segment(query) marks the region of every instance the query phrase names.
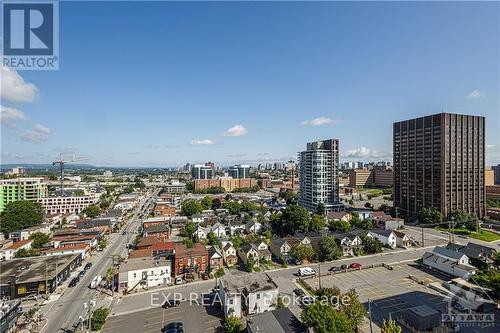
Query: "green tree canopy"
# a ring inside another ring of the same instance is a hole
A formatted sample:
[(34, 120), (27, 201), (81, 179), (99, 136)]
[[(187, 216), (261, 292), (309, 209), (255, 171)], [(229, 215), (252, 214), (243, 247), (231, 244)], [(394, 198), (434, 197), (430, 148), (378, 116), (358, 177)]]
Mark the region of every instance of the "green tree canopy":
[(298, 245), (294, 246), (291, 250), (290, 254), (295, 258), (301, 261), (307, 260), (310, 261), (314, 258), (316, 254), (314, 248), (310, 246), (307, 246), (303, 244), (299, 243)]
[(11, 202), (6, 205), (4, 210), (0, 216), (0, 232), (6, 233), (27, 228), (33, 226), (41, 224), (43, 221), (43, 217), (44, 213), (42, 205), (40, 203), (29, 201), (14, 201), (16, 202)]
[(362, 238), (363, 249), (364, 253), (369, 254), (381, 253), (383, 250), (383, 246), (381, 242), (377, 239), (375, 239), (367, 236)]
[(241, 205), (238, 202), (234, 201), (225, 201), (222, 205), (222, 207), (228, 210), (230, 214), (234, 215), (239, 213), (241, 209)]
[(316, 231), (316, 232), (321, 230), (325, 227), (326, 223), (325, 218), (323, 215), (313, 214), (310, 222), (309, 231)]
[(29, 236), (32, 241), (31, 247), (34, 248), (40, 248), (49, 241), (51, 237), (47, 234), (40, 232), (36, 232)]
[(297, 231), (304, 232), (304, 233), (309, 231), (311, 218), (308, 210), (300, 206), (296, 205), (292, 205), (287, 207), (284, 211), (280, 219), (282, 232), (285, 234), (295, 234)]
[(86, 216), (90, 218), (95, 218), (97, 217), (101, 214), (101, 210), (99, 206), (93, 205), (91, 205), (83, 209), (82, 213)]
[(384, 318), (381, 329), (381, 333), (402, 333), (402, 329), (395, 321), (391, 319), (387, 321)]
[(351, 333), (355, 332), (354, 328), (351, 323), (351, 322), (346, 314), (340, 311), (335, 310), (332, 305), (322, 302), (317, 302), (308, 306), (302, 311), (301, 318), (305, 325), (312, 328), (315, 333)]
[(324, 237), (323, 237), (319, 243), (318, 259), (321, 261), (328, 261), (335, 260), (341, 257), (342, 253), (341, 249), (338, 246), (334, 237), (329, 235)]
[(95, 310), (92, 315), (91, 322), (91, 326), (92, 331), (99, 331), (104, 325), (106, 320), (109, 313), (109, 309), (104, 307), (100, 307)]
[(339, 232), (344, 233), (349, 231), (350, 227), (350, 226), (349, 222), (341, 220), (333, 220), (335, 221), (331, 221), (329, 225), (330, 230)]
[(182, 203), (181, 209), (183, 214), (187, 216), (191, 216), (199, 213), (203, 210), (203, 206), (202, 205), (199, 201), (192, 199), (191, 200), (187, 200)]
[(204, 196), (200, 202), (204, 210), (207, 210), (212, 208), (213, 199), (209, 196)]
[(224, 327), (225, 332), (230, 333), (240, 333), (241, 329), (241, 324), (240, 319), (232, 315), (225, 320)]

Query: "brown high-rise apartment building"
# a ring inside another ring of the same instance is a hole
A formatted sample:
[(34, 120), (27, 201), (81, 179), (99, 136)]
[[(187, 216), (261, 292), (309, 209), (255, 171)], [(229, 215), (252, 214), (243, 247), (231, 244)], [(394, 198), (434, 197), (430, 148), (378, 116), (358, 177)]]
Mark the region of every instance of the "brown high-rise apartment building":
[(394, 205), (411, 217), (416, 217), (422, 208), (434, 208), (440, 211), (445, 217), (455, 210), (464, 210), (483, 218), (485, 211), (485, 192), (484, 181), (485, 159), (485, 117), (476, 116), (442, 113), (434, 115), (393, 123), (394, 188)]

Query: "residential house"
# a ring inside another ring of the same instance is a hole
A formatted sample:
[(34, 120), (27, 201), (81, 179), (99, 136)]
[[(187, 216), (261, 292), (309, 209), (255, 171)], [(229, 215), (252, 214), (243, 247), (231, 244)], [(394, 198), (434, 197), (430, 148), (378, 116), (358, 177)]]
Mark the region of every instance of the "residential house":
[(169, 219), (168, 217), (160, 216), (156, 217), (148, 218), (142, 221), (142, 227), (143, 229), (156, 225), (168, 225)]
[(273, 237), (270, 243), (269, 248), (272, 254), (277, 258), (288, 258), (290, 254), (291, 248), (292, 248), (288, 241), (284, 238), (278, 237)]
[(215, 235), (216, 237), (221, 238), (226, 237), (226, 227), (220, 223), (214, 223), (216, 224), (212, 225), (211, 230)]
[(171, 285), (171, 269), (172, 265), (170, 260), (163, 260), (152, 258), (137, 258), (135, 259), (129, 259), (121, 264), (118, 271), (117, 278), (118, 290), (119, 292), (128, 293), (138, 289), (147, 289), (153, 287)]
[(175, 244), (175, 261), (174, 272), (175, 276), (180, 276), (184, 274), (196, 272), (205, 272), (207, 269), (209, 264), (208, 255), (208, 251), (206, 247), (202, 244), (197, 243), (193, 248), (188, 248), (183, 244)]
[(245, 230), (246, 225), (245, 224), (242, 220), (238, 219), (233, 219), (232, 221), (228, 222), (229, 230), (230, 235), (232, 236), (242, 234), (246, 229)]
[(51, 224), (39, 224), (41, 225), (36, 225), (25, 229), (14, 231), (9, 233), (9, 237), (7, 238), (11, 239), (15, 242), (17, 242), (21, 240), (26, 240), (30, 238), (30, 236), (36, 233), (43, 233), (49, 235), (51, 234), (50, 225)]
[(258, 240), (253, 243), (253, 244), (259, 253), (259, 257), (261, 261), (263, 260), (270, 261), (272, 257), (272, 256), (271, 252), (270, 252), (267, 244), (262, 240)]
[(191, 216), (192, 222), (197, 224), (205, 222), (205, 216), (201, 214), (195, 214)]
[(237, 252), (233, 245), (230, 241), (222, 241), (222, 253), (224, 261), (227, 267), (231, 267), (237, 264), (238, 259), (237, 256)]
[(356, 249), (362, 248), (362, 241), (360, 236), (354, 233), (336, 233), (332, 234), (340, 248), (341, 248), (343, 252), (343, 256), (351, 256), (355, 254)]
[(224, 262), (223, 256), (220, 251), (216, 246), (212, 246), (208, 248), (208, 250), (209, 266), (211, 271), (214, 271), (220, 268), (223, 268)]
[(412, 242), (408, 235), (403, 232), (397, 230), (393, 230), (393, 232), (396, 237), (396, 243), (397, 247), (406, 248), (411, 248), (412, 246)]
[(145, 249), (150, 249), (153, 245), (153, 244), (157, 243), (161, 241), (158, 237), (154, 236), (146, 236), (148, 237), (144, 237), (137, 243), (136, 248), (136, 249), (140, 250)]
[(469, 262), (469, 258), (464, 254), (458, 251), (448, 249), (443, 247), (437, 246), (430, 252), (425, 252), (422, 258), (422, 264), (426, 266), (455, 277), (459, 277), (467, 281), (471, 275), (475, 274), (476, 270)]
[(345, 211), (342, 211), (338, 212), (332, 211), (327, 214), (327, 217), (329, 221), (341, 221), (349, 223), (351, 222), (352, 216), (349, 212)]
[(397, 247), (397, 241), (396, 236), (392, 230), (372, 230), (368, 232), (367, 237), (370, 237), (379, 240), (383, 245), (394, 249), (395, 248)]
[(240, 248), (238, 252), (239, 257), (243, 262), (246, 266), (249, 257), (252, 256), (252, 257), (254, 261), (254, 265), (257, 266), (260, 264), (260, 254), (258, 250), (253, 244), (250, 244), (246, 243), (248, 244), (243, 244)]
[(207, 239), (210, 229), (209, 227), (204, 227), (199, 224), (198, 224), (195, 229), (194, 233), (200, 240)]
[(14, 259), (17, 252), (22, 249), (26, 250), (30, 249), (33, 240), (27, 239), (24, 240), (21, 240), (17, 242), (12, 243), (10, 246), (0, 250), (0, 259), (5, 261), (9, 260)]
[(239, 271), (233, 271), (225, 274), (219, 281), (219, 289), (218, 294), (221, 301), (224, 314), (226, 318), (231, 315), (240, 318), (245, 315), (249, 315), (261, 313), (277, 309), (277, 304), (279, 289), (277, 285), (263, 272), (253, 273), (246, 273)]
[(247, 222), (245, 225), (245, 229), (246, 233), (251, 234), (251, 233), (256, 234), (262, 233), (261, 232), (264, 226), (259, 222), (257, 221), (252, 219), (252, 220)]
[(460, 252), (466, 255), (470, 259), (470, 263), (476, 266), (484, 266), (484, 264), (491, 264), (494, 262), (493, 258), (497, 250), (495, 248), (475, 243), (470, 242), (466, 245), (462, 245), (454, 243), (449, 243), (446, 247), (447, 249)]

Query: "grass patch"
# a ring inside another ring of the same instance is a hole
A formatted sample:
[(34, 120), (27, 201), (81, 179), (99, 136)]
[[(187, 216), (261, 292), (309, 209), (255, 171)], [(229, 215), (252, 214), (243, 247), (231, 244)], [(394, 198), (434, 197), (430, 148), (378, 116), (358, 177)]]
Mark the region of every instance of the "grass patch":
[[(483, 229), (478, 232), (471, 232), (470, 230), (462, 228), (459, 228), (455, 229), (451, 229), (455, 235), (463, 235), (476, 239), (488, 242), (497, 241), (495, 240), (500, 240), (500, 235), (494, 232), (489, 231)], [(449, 229), (445, 228), (437, 227), (436, 230), (444, 231), (449, 233)]]
[(298, 280), (297, 278), (297, 283), (303, 288), (311, 295), (315, 295), (315, 292), (303, 279), (299, 278)]

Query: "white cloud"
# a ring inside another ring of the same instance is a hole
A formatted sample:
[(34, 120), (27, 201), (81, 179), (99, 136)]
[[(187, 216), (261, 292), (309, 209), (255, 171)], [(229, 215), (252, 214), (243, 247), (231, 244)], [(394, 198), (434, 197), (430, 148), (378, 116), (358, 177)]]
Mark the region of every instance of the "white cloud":
[(306, 126), (322, 126), (326, 125), (335, 124), (337, 121), (333, 119), (326, 117), (320, 117), (310, 120), (308, 120), (301, 122), (301, 125)]
[(469, 98), (475, 99), (478, 98), (483, 97), (484, 95), (479, 89), (475, 89), (466, 97)]
[(343, 157), (350, 158), (378, 158), (387, 157), (387, 154), (385, 154), (376, 150), (373, 150), (363, 146), (363, 147), (358, 148), (346, 151), (346, 152)]
[(0, 105), (0, 123), (9, 127), (16, 127), (16, 122), (26, 120), (26, 116), (25, 116), (24, 112), (21, 111), (17, 109)]
[(38, 92), (37, 88), (34, 84), (25, 82), (23, 78), (15, 71), (7, 67), (3, 66), (1, 68), (2, 83), (1, 90), (1, 96), (2, 100), (10, 102), (31, 102), (35, 100), (37, 96)]
[(224, 132), (223, 136), (233, 137), (237, 137), (245, 135), (247, 132), (246, 128), (241, 125), (242, 124), (237, 124), (230, 128), (225, 132)]
[(491, 149), (496, 147), (496, 145), (492, 144), (487, 144), (486, 147), (487, 149)]
[(29, 130), (26, 130), (21, 136), (22, 140), (34, 143), (38, 143), (43, 142), (49, 139), (51, 132), (51, 130), (45, 126), (40, 124), (36, 124), (33, 129)]
[(215, 143), (212, 140), (208, 139), (194, 139), (191, 141), (191, 145), (211, 145)]

